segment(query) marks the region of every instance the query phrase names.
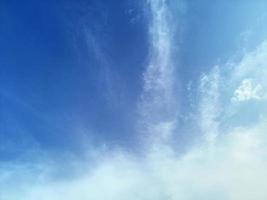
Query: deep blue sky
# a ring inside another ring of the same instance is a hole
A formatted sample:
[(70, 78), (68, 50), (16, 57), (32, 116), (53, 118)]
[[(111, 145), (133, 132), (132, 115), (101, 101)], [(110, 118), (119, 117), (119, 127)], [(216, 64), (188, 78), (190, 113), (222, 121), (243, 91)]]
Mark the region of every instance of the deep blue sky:
[[(106, 143), (124, 146), (135, 146), (136, 138), (134, 134), (137, 102), (142, 88), (142, 74), (147, 64), (148, 50), (148, 24), (144, 1), (119, 0), (115, 1), (105, 0), (75, 0), (57, 1), (51, 0), (43, 1), (29, 0), (25, 1), (7, 0), (0, 0), (0, 7), (0, 159), (10, 159), (23, 154), (29, 150), (38, 148), (55, 151), (79, 151), (84, 148), (81, 144), (81, 140), (89, 140), (94, 144)], [(253, 1), (207, 0), (188, 1), (181, 21), (182, 37), (179, 41), (179, 61), (177, 60), (178, 70), (182, 91), (190, 80), (194, 80), (205, 70), (228, 59), (240, 46), (249, 48), (253, 48), (264, 36), (267, 32), (263, 22), (266, 17), (266, 3), (260, 0), (256, 5)], [(186, 96), (182, 101), (184, 110), (188, 110)]]
[(138, 91), (141, 87), (140, 76), (144, 66), (147, 49), (145, 45), (147, 41), (146, 36), (145, 16), (142, 12), (141, 4), (124, 1), (111, 2), (103, 1), (1, 1), (1, 23), (0, 27), (1, 37), (1, 57), (0, 61), (1, 69), (1, 122), (0, 126), (2, 151), (14, 152), (29, 148), (34, 140), (42, 148), (62, 149), (67, 148), (76, 148), (82, 134), (87, 134), (90, 140), (107, 139), (111, 142), (120, 143), (131, 143), (131, 140), (127, 140), (131, 135), (124, 135), (131, 132), (131, 122)]

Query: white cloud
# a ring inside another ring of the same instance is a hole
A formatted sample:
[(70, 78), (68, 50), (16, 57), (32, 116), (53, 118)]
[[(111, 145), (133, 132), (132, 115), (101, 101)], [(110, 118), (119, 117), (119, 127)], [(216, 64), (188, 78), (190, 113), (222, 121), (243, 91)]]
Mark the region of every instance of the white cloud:
[[(167, 199), (174, 200), (205, 200), (209, 199), (236, 200), (249, 200), (254, 199), (261, 200), (265, 200), (267, 196), (266, 185), (267, 187), (267, 173), (266, 168), (267, 166), (266, 121), (262, 121), (255, 126), (249, 129), (235, 129), (225, 134), (212, 150), (207, 146), (196, 147), (182, 156), (177, 156), (175, 152), (166, 147), (161, 146), (147, 154), (144, 158), (139, 158), (123, 153), (110, 154), (107, 158), (103, 160), (93, 169), (86, 171), (81, 175), (67, 180), (50, 180), (48, 179), (40, 181), (29, 181), (29, 173), (19, 189), (16, 181), (17, 177), (13, 177), (11, 185), (7, 190), (1, 191), (1, 200), (78, 200), (86, 199), (95, 200), (104, 200), (108, 199), (125, 200), (163, 200)], [(34, 177), (39, 173), (32, 173), (31, 176)], [(22, 170), (15, 173), (26, 173)]]
[(215, 66), (212, 71), (208, 74), (203, 75), (200, 81), (200, 88), (199, 88), (201, 95), (200, 93), (199, 112), (200, 114), (199, 123), (206, 140), (209, 144), (209, 145), (213, 145), (219, 133), (218, 132), (218, 124), (217, 119), (220, 114), (220, 109), (219, 111), (220, 103), (220, 71), (218, 66)]
[(265, 97), (262, 85), (260, 84), (254, 83), (253, 79), (244, 79), (241, 83), (239, 87), (235, 90), (234, 95), (232, 99), (234, 102), (238, 102), (252, 100), (263, 100)]

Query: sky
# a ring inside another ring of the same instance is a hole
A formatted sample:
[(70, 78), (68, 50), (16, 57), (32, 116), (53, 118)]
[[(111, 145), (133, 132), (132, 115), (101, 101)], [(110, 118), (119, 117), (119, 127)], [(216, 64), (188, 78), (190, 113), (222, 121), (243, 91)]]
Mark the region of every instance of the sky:
[(130, 0), (82, 0), (36, 1), (0, 0), (0, 200), (62, 200), (84, 199), (97, 200), (112, 199), (121, 200), (200, 200), (204, 199), (235, 200), (265, 200), (267, 196), (267, 158), (266, 127), (267, 85), (265, 79), (267, 75), (267, 2), (263, 0)]

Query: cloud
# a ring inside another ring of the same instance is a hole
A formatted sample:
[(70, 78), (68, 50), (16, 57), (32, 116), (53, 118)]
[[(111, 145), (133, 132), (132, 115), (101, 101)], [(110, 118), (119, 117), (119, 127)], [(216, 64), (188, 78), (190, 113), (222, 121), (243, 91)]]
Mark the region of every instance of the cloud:
[(263, 101), (266, 97), (267, 85), (265, 78), (267, 74), (267, 61), (266, 63), (267, 56), (266, 51), (267, 53), (267, 41), (263, 41), (254, 51), (246, 53), (243, 57), (241, 61), (236, 65), (232, 71), (232, 76), (229, 80), (229, 85), (235, 87), (232, 98), (232, 102), (243, 102), (251, 100), (259, 101)]
[[(265, 121), (250, 129), (235, 129), (224, 136), (221, 141), (216, 144), (216, 148), (211, 150), (208, 146), (202, 146), (194, 149), (181, 156), (177, 156), (173, 151), (163, 146), (147, 154), (145, 158), (141, 159), (122, 153), (116, 153), (100, 162), (94, 169), (83, 173), (82, 175), (69, 180), (48, 180), (28, 182), (22, 184), (20, 189), (16, 188), (16, 179), (14, 176), (13, 188), (9, 187), (9, 191), (2, 191), (1, 199), (15, 200), (33, 200), (37, 199), (44, 200), (78, 200), (82, 199), (103, 200), (107, 199), (128, 200), (163, 200), (167, 199), (176, 200), (212, 199), (247, 200), (253, 199), (262, 200), (266, 199), (267, 193), (266, 188), (267, 184), (266, 179), (267, 173), (266, 168), (267, 164), (266, 153), (266, 121)], [(21, 173), (25, 173), (22, 169)]]
[(199, 120), (199, 124), (204, 134), (207, 141), (210, 145), (213, 145), (217, 136), (218, 136), (218, 125), (217, 118), (219, 117), (220, 113), (220, 70), (218, 66), (215, 66), (211, 71), (211, 72), (202, 76), (200, 82), (200, 89), (199, 87), (200, 93), (199, 111), (200, 115)]
[(251, 79), (244, 79), (241, 83), (239, 87), (235, 90), (234, 95), (235, 96), (231, 99), (235, 102), (239, 102), (251, 100), (262, 100), (266, 97), (265, 96), (263, 92), (263, 88), (261, 84), (257, 84)]

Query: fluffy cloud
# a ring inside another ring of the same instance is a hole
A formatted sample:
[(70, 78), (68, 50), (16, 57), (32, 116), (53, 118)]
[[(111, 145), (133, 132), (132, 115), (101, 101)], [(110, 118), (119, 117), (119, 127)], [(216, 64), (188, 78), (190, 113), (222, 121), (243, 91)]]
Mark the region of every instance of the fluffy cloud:
[(235, 90), (234, 95), (235, 96), (231, 99), (234, 101), (238, 102), (242, 101), (255, 100), (263, 100), (265, 97), (263, 90), (263, 88), (261, 84), (257, 84), (251, 79), (244, 79), (241, 83), (239, 87)]

